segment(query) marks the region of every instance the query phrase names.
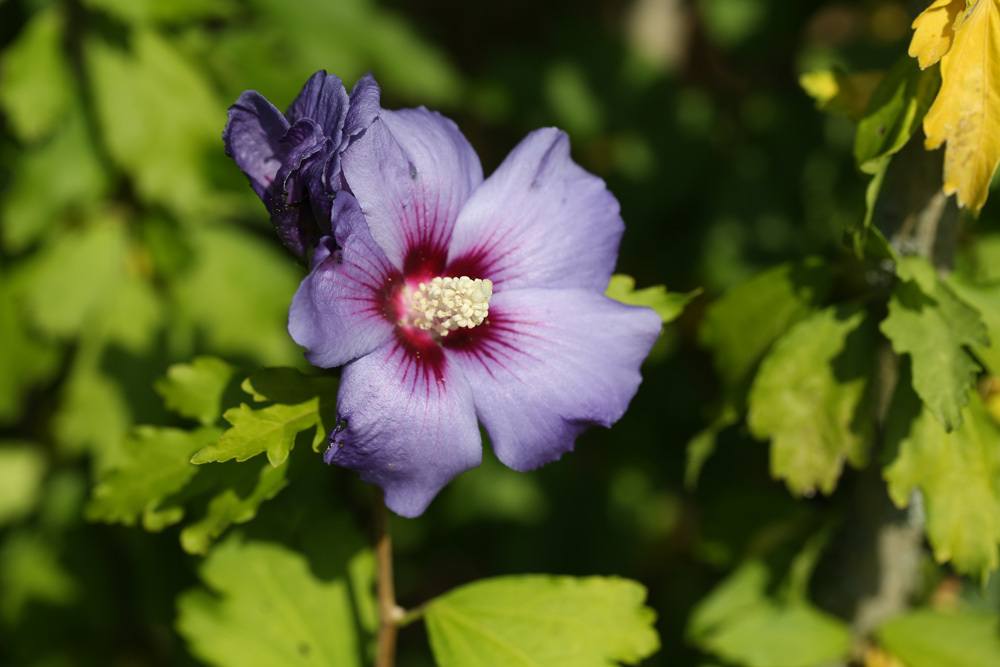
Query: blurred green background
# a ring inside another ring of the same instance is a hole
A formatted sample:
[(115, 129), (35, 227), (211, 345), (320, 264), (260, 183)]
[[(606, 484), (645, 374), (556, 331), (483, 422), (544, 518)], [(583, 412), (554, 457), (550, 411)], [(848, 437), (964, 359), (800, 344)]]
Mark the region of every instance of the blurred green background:
[[(832, 500), (795, 501), (768, 473), (767, 447), (738, 427), (725, 430), (697, 485), (685, 484), (688, 441), (711, 421), (722, 390), (696, 334), (705, 306), (726, 288), (783, 259), (838, 254), (843, 229), (863, 215), (865, 182), (850, 157), (854, 127), (848, 119), (819, 113), (798, 85), (799, 72), (836, 65), (855, 71), (887, 68), (905, 49), (914, 4), (893, 1), (657, 0), (461, 3), (444, 0), (0, 0), (0, 643), (2, 665), (176, 665), (194, 662), (173, 626), (177, 593), (197, 584), (198, 557), (182, 551), (175, 527), (159, 533), (87, 521), (84, 510), (95, 480), (122, 459), (125, 436), (135, 424), (177, 424), (152, 387), (170, 364), (208, 353), (250, 370), (261, 365), (306, 365), (285, 332), (287, 306), (303, 271), (274, 239), (264, 210), (221, 147), (226, 105), (251, 87), (284, 108), (310, 73), (323, 67), (351, 83), (368, 70), (381, 82), (385, 107), (428, 105), (456, 119), (490, 172), (527, 131), (551, 124), (569, 131), (576, 160), (605, 179), (620, 201), (627, 227), (618, 269), (645, 285), (664, 283), (673, 291), (706, 290), (663, 336), (645, 370), (646, 380), (629, 413), (612, 431), (586, 433), (574, 454), (533, 474), (515, 474), (490, 461), (450, 485), (419, 521), (395, 520), (399, 600), (408, 606), (477, 576), (527, 572), (622, 575), (648, 585), (664, 647), (649, 665), (710, 664), (684, 633), (695, 605), (744, 559), (786, 544), (794, 551), (838, 514)], [(368, 491), (348, 472), (323, 468), (318, 455), (296, 451), (325, 496), (288, 490), (261, 510), (261, 522), (280, 521), (300, 501), (366, 535)], [(421, 628), (403, 631), (401, 665), (431, 665)]]

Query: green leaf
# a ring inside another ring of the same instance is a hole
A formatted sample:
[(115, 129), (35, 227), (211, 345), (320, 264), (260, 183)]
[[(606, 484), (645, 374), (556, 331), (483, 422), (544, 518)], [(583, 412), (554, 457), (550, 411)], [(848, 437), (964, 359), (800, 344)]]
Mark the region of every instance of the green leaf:
[(123, 224), (118, 220), (108, 220), (75, 229), (69, 229), (53, 238), (52, 242), (32, 258), (30, 267), (25, 269), (23, 297), (26, 310), (32, 321), (42, 332), (57, 337), (69, 337), (79, 334), (83, 327), (107, 305), (108, 299), (125, 270), (127, 243)]
[(735, 389), (747, 380), (752, 370), (774, 341), (798, 321), (805, 317), (826, 298), (831, 286), (831, 275), (820, 260), (810, 259), (800, 263), (782, 265), (768, 270), (733, 288), (708, 308), (699, 335), (701, 343), (712, 351), (716, 368), (728, 388)]
[(885, 167), (883, 159), (900, 151), (920, 126), (940, 87), (940, 76), (938, 68), (920, 69), (914, 59), (904, 54), (889, 71), (874, 93), (865, 115), (859, 122), (855, 138), (854, 154), (858, 165), (865, 173), (874, 174)]
[(933, 268), (924, 259), (909, 257), (903, 259), (897, 269), (902, 280), (896, 285), (889, 303), (889, 314), (879, 327), (889, 339), (896, 353), (909, 355), (912, 362), (914, 390), (948, 431), (961, 424), (963, 406), (967, 403), (979, 366), (966, 350), (966, 346), (988, 346), (987, 331), (978, 311), (964, 301), (946, 284), (938, 279)]
[(211, 351), (231, 357), (248, 356), (262, 363), (278, 365), (295, 363), (302, 357), (287, 333), (288, 308), (301, 276), (296, 263), (278, 249), (278, 244), (266, 244), (232, 226), (193, 227), (186, 235), (195, 252), (192, 266), (169, 284), (177, 309), (173, 325), (178, 336), (203, 341), (197, 351)]
[(26, 389), (56, 372), (59, 360), (58, 350), (26, 329), (26, 319), (21, 308), (16, 307), (13, 283), (6, 273), (0, 271), (0, 339), (3, 343), (0, 347), (0, 424), (17, 418), (27, 397)]
[(262, 369), (243, 382), (243, 389), (258, 401), (273, 401), (271, 405), (257, 409), (244, 403), (226, 411), (223, 416), (232, 426), (214, 443), (197, 452), (192, 458), (192, 463), (199, 464), (233, 460), (244, 461), (265, 451), (270, 464), (277, 467), (286, 460), (299, 433), (314, 429), (313, 448), (319, 447), (332, 429), (335, 418), (336, 380), (329, 377), (304, 375), (293, 369)]
[(34, 141), (49, 133), (58, 122), (70, 103), (74, 88), (72, 79), (62, 51), (64, 18), (59, 7), (51, 7), (36, 13), (4, 54), (0, 66), (0, 102), (10, 121), (13, 131), (24, 141)]
[(980, 667), (1000, 664), (1000, 616), (993, 612), (981, 611), (970, 611), (948, 612), (923, 609), (890, 619), (878, 629), (877, 636), (882, 646), (903, 662), (908, 667)]
[(141, 517), (145, 530), (160, 530), (183, 519), (183, 509), (176, 506), (162, 508), (165, 499), (181, 490), (197, 472), (198, 468), (189, 462), (192, 453), (218, 438), (220, 430), (208, 428), (190, 432), (177, 429), (142, 426), (135, 429), (125, 442), (122, 457), (114, 468), (104, 474), (94, 488), (92, 499), (87, 508), (87, 517), (92, 520), (123, 523), (131, 526)]
[(138, 25), (157, 22), (164, 23), (180, 23), (202, 19), (214, 19), (225, 18), (234, 14), (240, 6), (233, 0), (172, 0), (165, 2), (158, 0), (83, 0), (88, 8), (102, 10), (126, 22)]
[(70, 375), (61, 388), (60, 403), (52, 423), (55, 440), (64, 450), (74, 452), (88, 452), (93, 456), (95, 468), (99, 471), (107, 470), (117, 462), (125, 438), (132, 423), (131, 411), (122, 387), (99, 368), (99, 358), (87, 346), (78, 356)]
[(987, 334), (989, 345), (978, 343), (971, 346), (973, 352), (991, 374), (1000, 376), (1000, 284), (982, 285), (977, 285), (958, 277), (952, 276), (948, 283), (955, 291), (959, 297), (980, 312)]
[(10, 624), (20, 616), (22, 610), (33, 602), (56, 606), (68, 606), (78, 597), (79, 590), (75, 582), (60, 563), (56, 548), (38, 534), (29, 532), (16, 532), (0, 543), (0, 617)]
[(606, 296), (627, 305), (649, 307), (659, 314), (664, 323), (669, 323), (675, 319), (681, 314), (688, 303), (700, 294), (702, 290), (696, 290), (686, 293), (669, 293), (665, 287), (661, 285), (645, 288), (639, 290), (635, 289), (635, 279), (630, 276), (621, 274), (616, 274), (611, 277), (609, 285), (606, 291)]
[(771, 472), (776, 478), (783, 479), (794, 494), (807, 495), (819, 490), (827, 494), (833, 492), (845, 462), (860, 468), (867, 459), (872, 421), (863, 411), (868, 384), (867, 373), (874, 361), (874, 337), (865, 324), (864, 312), (830, 307), (818, 312), (797, 324), (776, 343), (761, 365), (749, 395), (749, 426), (755, 438), (772, 439)]
[(0, 527), (18, 520), (28, 514), (35, 506), (38, 500), (42, 479), (46, 471), (46, 462), (41, 450), (37, 445), (26, 443), (2, 442), (0, 446)]
[(704, 466), (714, 453), (716, 448), (718, 436), (726, 429), (740, 421), (740, 415), (731, 404), (725, 403), (708, 426), (697, 434), (687, 444), (684, 480), (685, 488), (689, 490), (695, 489)]
[(185, 592), (178, 600), (178, 631), (186, 639), (193, 654), (210, 665), (221, 667), (269, 667), (280, 665), (362, 667), (362, 652), (352, 608), (351, 592), (343, 572), (334, 577), (318, 578), (303, 555), (276, 544), (243, 541), (234, 537), (215, 548), (200, 568), (201, 577), (212, 592), (201, 589)]
[(896, 443), (898, 454), (884, 472), (892, 500), (899, 507), (907, 507), (914, 491), (921, 491), (926, 518), (926, 531), (937, 561), (942, 563), (950, 561), (960, 572), (985, 576), (999, 565), (998, 548), (1000, 536), (1000, 431), (986, 412), (975, 392), (970, 392), (972, 399), (966, 408), (961, 426), (950, 432), (945, 431), (926, 405), (922, 407), (911, 391), (904, 386), (897, 390), (887, 431), (887, 442)]
[(226, 489), (216, 495), (209, 501), (205, 515), (200, 520), (187, 526), (182, 530), (180, 538), (182, 546), (189, 554), (206, 554), (214, 540), (232, 525), (245, 523), (256, 517), (260, 505), (273, 498), (287, 486), (287, 465), (283, 464), (277, 467), (266, 464), (261, 467), (256, 483), (247, 496), (242, 496), (233, 488)]
[[(61, 229), (64, 218), (72, 218), (72, 213), (84, 212), (102, 197), (108, 186), (108, 179), (99, 159), (87, 128), (83, 110), (75, 105), (65, 116), (52, 136), (44, 142), (25, 151), (19, 156), (11, 173), (11, 180), (0, 202), (0, 217), (3, 221), (0, 231), (4, 247), (14, 252), (20, 252), (41, 237)], [(73, 164), (73, 169), (67, 169), (66, 164)]]
[(795, 599), (783, 603), (768, 597), (766, 593), (770, 577), (767, 567), (761, 561), (750, 561), (739, 568), (699, 603), (692, 615), (688, 628), (688, 635), (698, 646), (728, 662), (749, 667), (798, 667), (836, 663), (846, 659), (851, 647), (851, 634), (844, 623), (808, 604), (805, 600)]
[[(203, 172), (204, 156), (209, 150), (218, 150), (220, 124), (225, 117), (225, 110), (197, 68), (182, 57), (170, 43), (151, 30), (138, 29), (131, 32), (133, 52), (124, 52), (96, 38), (91, 38), (84, 44), (87, 66), (92, 78), (95, 101), (107, 149), (113, 159), (134, 178), (138, 192), (147, 201), (164, 205), (182, 214), (194, 215), (201, 209), (210, 191)], [(123, 101), (122, 91), (128, 91), (127, 103)]]
[(213, 357), (197, 357), (190, 363), (172, 365), (168, 368), (166, 376), (155, 383), (155, 390), (163, 397), (166, 407), (182, 416), (199, 421), (204, 425), (215, 423), (220, 416), (223, 396), (236, 370), (223, 360)]
[(643, 604), (647, 593), (642, 586), (627, 580), (600, 577), (580, 578), (531, 575), (495, 578), (471, 583), (436, 598), (427, 605), (425, 616), (434, 656), (441, 667), (467, 667), (503, 665), (550, 667), (609, 667), (616, 664), (636, 664), (659, 649), (659, 640), (653, 628), (655, 613)]

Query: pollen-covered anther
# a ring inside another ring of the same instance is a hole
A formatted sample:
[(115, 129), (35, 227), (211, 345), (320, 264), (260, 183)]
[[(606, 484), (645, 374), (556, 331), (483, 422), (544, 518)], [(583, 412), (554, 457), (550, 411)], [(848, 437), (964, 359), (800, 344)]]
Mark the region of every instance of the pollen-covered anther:
[(433, 332), (439, 336), (447, 336), (449, 332), (461, 328), (473, 328), (484, 322), (488, 314), (489, 301), (493, 292), (493, 283), (487, 279), (474, 279), (467, 276), (460, 277), (436, 277), (428, 282), (422, 282), (409, 294), (408, 305), (408, 323), (420, 329)]

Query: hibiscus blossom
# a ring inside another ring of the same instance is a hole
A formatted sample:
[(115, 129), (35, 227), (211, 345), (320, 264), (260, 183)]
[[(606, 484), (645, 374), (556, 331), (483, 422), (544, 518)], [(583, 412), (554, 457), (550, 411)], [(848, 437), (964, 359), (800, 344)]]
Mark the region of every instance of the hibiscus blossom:
[(338, 399), (338, 426), (330, 436), (325, 461), (357, 470), (365, 480), (383, 487), (387, 506), (402, 516), (417, 516), (454, 476), (481, 463), (481, 422), (499, 459), (514, 470), (529, 470), (561, 457), (588, 425), (609, 426), (623, 415), (641, 380), (639, 368), (660, 331), (660, 320), (652, 310), (621, 305), (603, 295), (614, 266), (623, 226), (617, 201), (600, 180), (571, 161), (568, 137), (556, 128), (541, 129), (528, 135), (487, 180), (472, 148), (453, 122), (434, 112), (422, 108), (384, 111), (343, 151), (341, 185), (332, 206), (332, 235), (321, 239), (312, 259), (312, 268), (295, 295), (290, 313), (289, 331), (316, 367), (343, 367)]
[(340, 189), (340, 154), (375, 118), (379, 110), (379, 88), (371, 76), (362, 77), (348, 96), (340, 78), (318, 70), (306, 83), (284, 115), (257, 91), (245, 91), (229, 110), (228, 120), (223, 136), (226, 152), (247, 176), (254, 190), (267, 207), (280, 239), (287, 248), (301, 258), (330, 227), (331, 202), (336, 191)]

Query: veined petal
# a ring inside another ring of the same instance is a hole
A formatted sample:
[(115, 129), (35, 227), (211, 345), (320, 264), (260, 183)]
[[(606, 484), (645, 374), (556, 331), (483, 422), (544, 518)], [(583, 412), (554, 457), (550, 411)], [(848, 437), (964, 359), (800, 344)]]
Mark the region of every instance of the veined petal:
[(280, 142), (290, 126), (279, 110), (256, 91), (245, 91), (228, 110), (228, 120), (223, 135), (226, 153), (231, 157), (248, 178), (253, 189), (259, 197), (264, 198), (266, 190), (272, 184), (281, 165), (282, 153)]
[(313, 259), (313, 269), (301, 284), (293, 299), (289, 317), (289, 333), (295, 341), (306, 349), (306, 358), (314, 365), (325, 368), (340, 366), (370, 352), (393, 337), (393, 328), (385, 314), (385, 293), (397, 279), (396, 272), (372, 238), (357, 203), (348, 192), (339, 192), (334, 203), (334, 218), (337, 222), (335, 247), (331, 238), (327, 237), (319, 244)]
[(304, 85), (297, 97), (288, 108), (287, 117), (291, 123), (304, 119), (311, 119), (318, 123), (325, 135), (330, 138), (334, 147), (340, 146), (344, 122), (348, 109), (349, 98), (342, 82), (337, 76), (329, 74), (323, 69), (313, 74)]
[(466, 275), (491, 279), (500, 290), (527, 287), (573, 288), (584, 287), (604, 291), (615, 264), (620, 239), (624, 229), (617, 201), (601, 179), (587, 172), (571, 160), (568, 136), (558, 129), (546, 128), (531, 133), (513, 150), (500, 166), (473, 194), (459, 216), (449, 251), (449, 275)]
[(454, 123), (439, 114), (421, 108), (398, 111), (383, 111), (371, 125), (345, 152), (342, 159), (342, 169), (348, 185), (357, 198), (368, 221), (372, 235), (392, 262), (409, 276), (422, 273), (433, 274), (443, 269), (449, 242), (458, 213), (472, 191), (483, 179), (478, 157)]
[(626, 306), (589, 290), (523, 289), (496, 293), (490, 304), (490, 320), (472, 335), (449, 342), (448, 359), (461, 367), (472, 388), (477, 414), (488, 432), (498, 458), (514, 470), (529, 470), (554, 460), (573, 448), (575, 437), (589, 425), (610, 426), (622, 416), (641, 382), (639, 368), (657, 338), (662, 322), (651, 309)]
[(325, 457), (328, 462), (358, 471), (363, 479), (384, 488), (386, 505), (399, 515), (410, 517), (420, 515), (437, 493), (455, 476), (481, 463), (481, 441), (469, 386), (460, 370), (449, 364), (440, 347), (435, 345), (421, 352), (419, 357), (401, 341), (393, 340), (345, 367), (342, 374), (338, 398), (339, 427), (330, 436), (330, 446)]

